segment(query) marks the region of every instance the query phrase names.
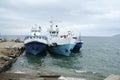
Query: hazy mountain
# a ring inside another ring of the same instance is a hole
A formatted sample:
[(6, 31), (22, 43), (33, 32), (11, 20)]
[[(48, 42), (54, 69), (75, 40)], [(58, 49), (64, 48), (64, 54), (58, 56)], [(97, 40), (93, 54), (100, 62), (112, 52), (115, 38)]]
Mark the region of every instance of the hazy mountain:
[(117, 35), (113, 35), (113, 37), (120, 37), (120, 34), (115, 34)]

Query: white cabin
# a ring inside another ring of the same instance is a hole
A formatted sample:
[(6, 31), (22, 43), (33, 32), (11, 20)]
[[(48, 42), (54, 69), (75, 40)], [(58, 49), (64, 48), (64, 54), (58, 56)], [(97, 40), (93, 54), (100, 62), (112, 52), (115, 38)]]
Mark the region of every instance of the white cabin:
[(40, 36), (41, 34), (40, 35), (41, 29), (41, 27), (35, 24), (36, 25), (32, 27), (31, 31), (31, 35), (34, 36)]
[(53, 22), (50, 26), (50, 28), (48, 30), (49, 36), (54, 37), (58, 37), (59, 31), (59, 29), (57, 25), (53, 25)]

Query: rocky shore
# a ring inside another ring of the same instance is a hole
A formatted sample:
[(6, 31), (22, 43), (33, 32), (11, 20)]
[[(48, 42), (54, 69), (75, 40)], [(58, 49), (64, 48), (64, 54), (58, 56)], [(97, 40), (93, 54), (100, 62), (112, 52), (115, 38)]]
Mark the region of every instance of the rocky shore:
[(0, 40), (0, 80), (13, 80), (11, 79), (7, 79), (7, 77), (8, 73), (5, 73), (12, 65), (17, 59), (19, 56), (24, 50), (24, 46), (22, 42), (10, 41), (11, 40), (7, 41), (4, 41)]
[(1, 40), (0, 45), (0, 73), (3, 72), (4, 72), (9, 69), (16, 60), (19, 55), (24, 51), (24, 48), (23, 43), (19, 42), (12, 41), (8, 41), (2, 42)]

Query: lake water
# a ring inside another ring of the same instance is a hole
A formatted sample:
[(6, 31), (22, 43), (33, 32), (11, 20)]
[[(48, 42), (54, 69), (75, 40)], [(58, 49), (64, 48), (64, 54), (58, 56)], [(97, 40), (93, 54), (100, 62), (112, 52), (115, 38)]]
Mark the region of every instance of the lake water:
[[(74, 76), (78, 76), (87, 80), (102, 80), (107, 76), (111, 74), (115, 74), (120, 75), (120, 38), (112, 37), (83, 37), (82, 40), (84, 41), (83, 46), (80, 52), (78, 53), (71, 54), (71, 56), (67, 57), (54, 55), (50, 55), (48, 52), (47, 56), (38, 56), (26, 55), (25, 52), (20, 56), (16, 62), (15, 62), (10, 70), (12, 72), (23, 72), (27, 73), (44, 74), (56, 74), (65, 75)], [(23, 39), (22, 37), (21, 39)]]

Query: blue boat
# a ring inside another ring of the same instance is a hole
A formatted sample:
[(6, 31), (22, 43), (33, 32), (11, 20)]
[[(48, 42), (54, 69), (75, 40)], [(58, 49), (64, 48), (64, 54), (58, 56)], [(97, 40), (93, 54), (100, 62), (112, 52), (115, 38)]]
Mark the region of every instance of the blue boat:
[(73, 52), (79, 52), (82, 47), (83, 43), (82, 39), (81, 41), (81, 37), (80, 35), (77, 39), (76, 37), (76, 43), (72, 51)]
[(42, 54), (46, 54), (47, 46), (47, 37), (40, 34), (41, 30), (41, 27), (36, 25), (35, 24), (35, 28), (34, 26), (31, 31), (31, 35), (30, 36), (26, 36), (24, 42), (26, 53), (33, 54), (33, 55)]
[(72, 48), (73, 50), (74, 44), (65, 44), (63, 45), (59, 45), (53, 46), (49, 46), (49, 52), (53, 54), (57, 54), (67, 56), (69, 56), (71, 53)]
[(83, 42), (81, 41), (79, 42), (77, 42), (74, 47), (72, 51), (75, 52), (79, 52), (82, 47)]
[(52, 54), (57, 54), (61, 55), (68, 56), (72, 53), (71, 52), (75, 45), (75, 40), (72, 36), (71, 30), (70, 32), (69, 30), (67, 35), (63, 35), (59, 36), (58, 33), (59, 35), (59, 29), (57, 25), (53, 25), (53, 23), (52, 23), (49, 30), (48, 29), (49, 34), (48, 39), (48, 51)]

